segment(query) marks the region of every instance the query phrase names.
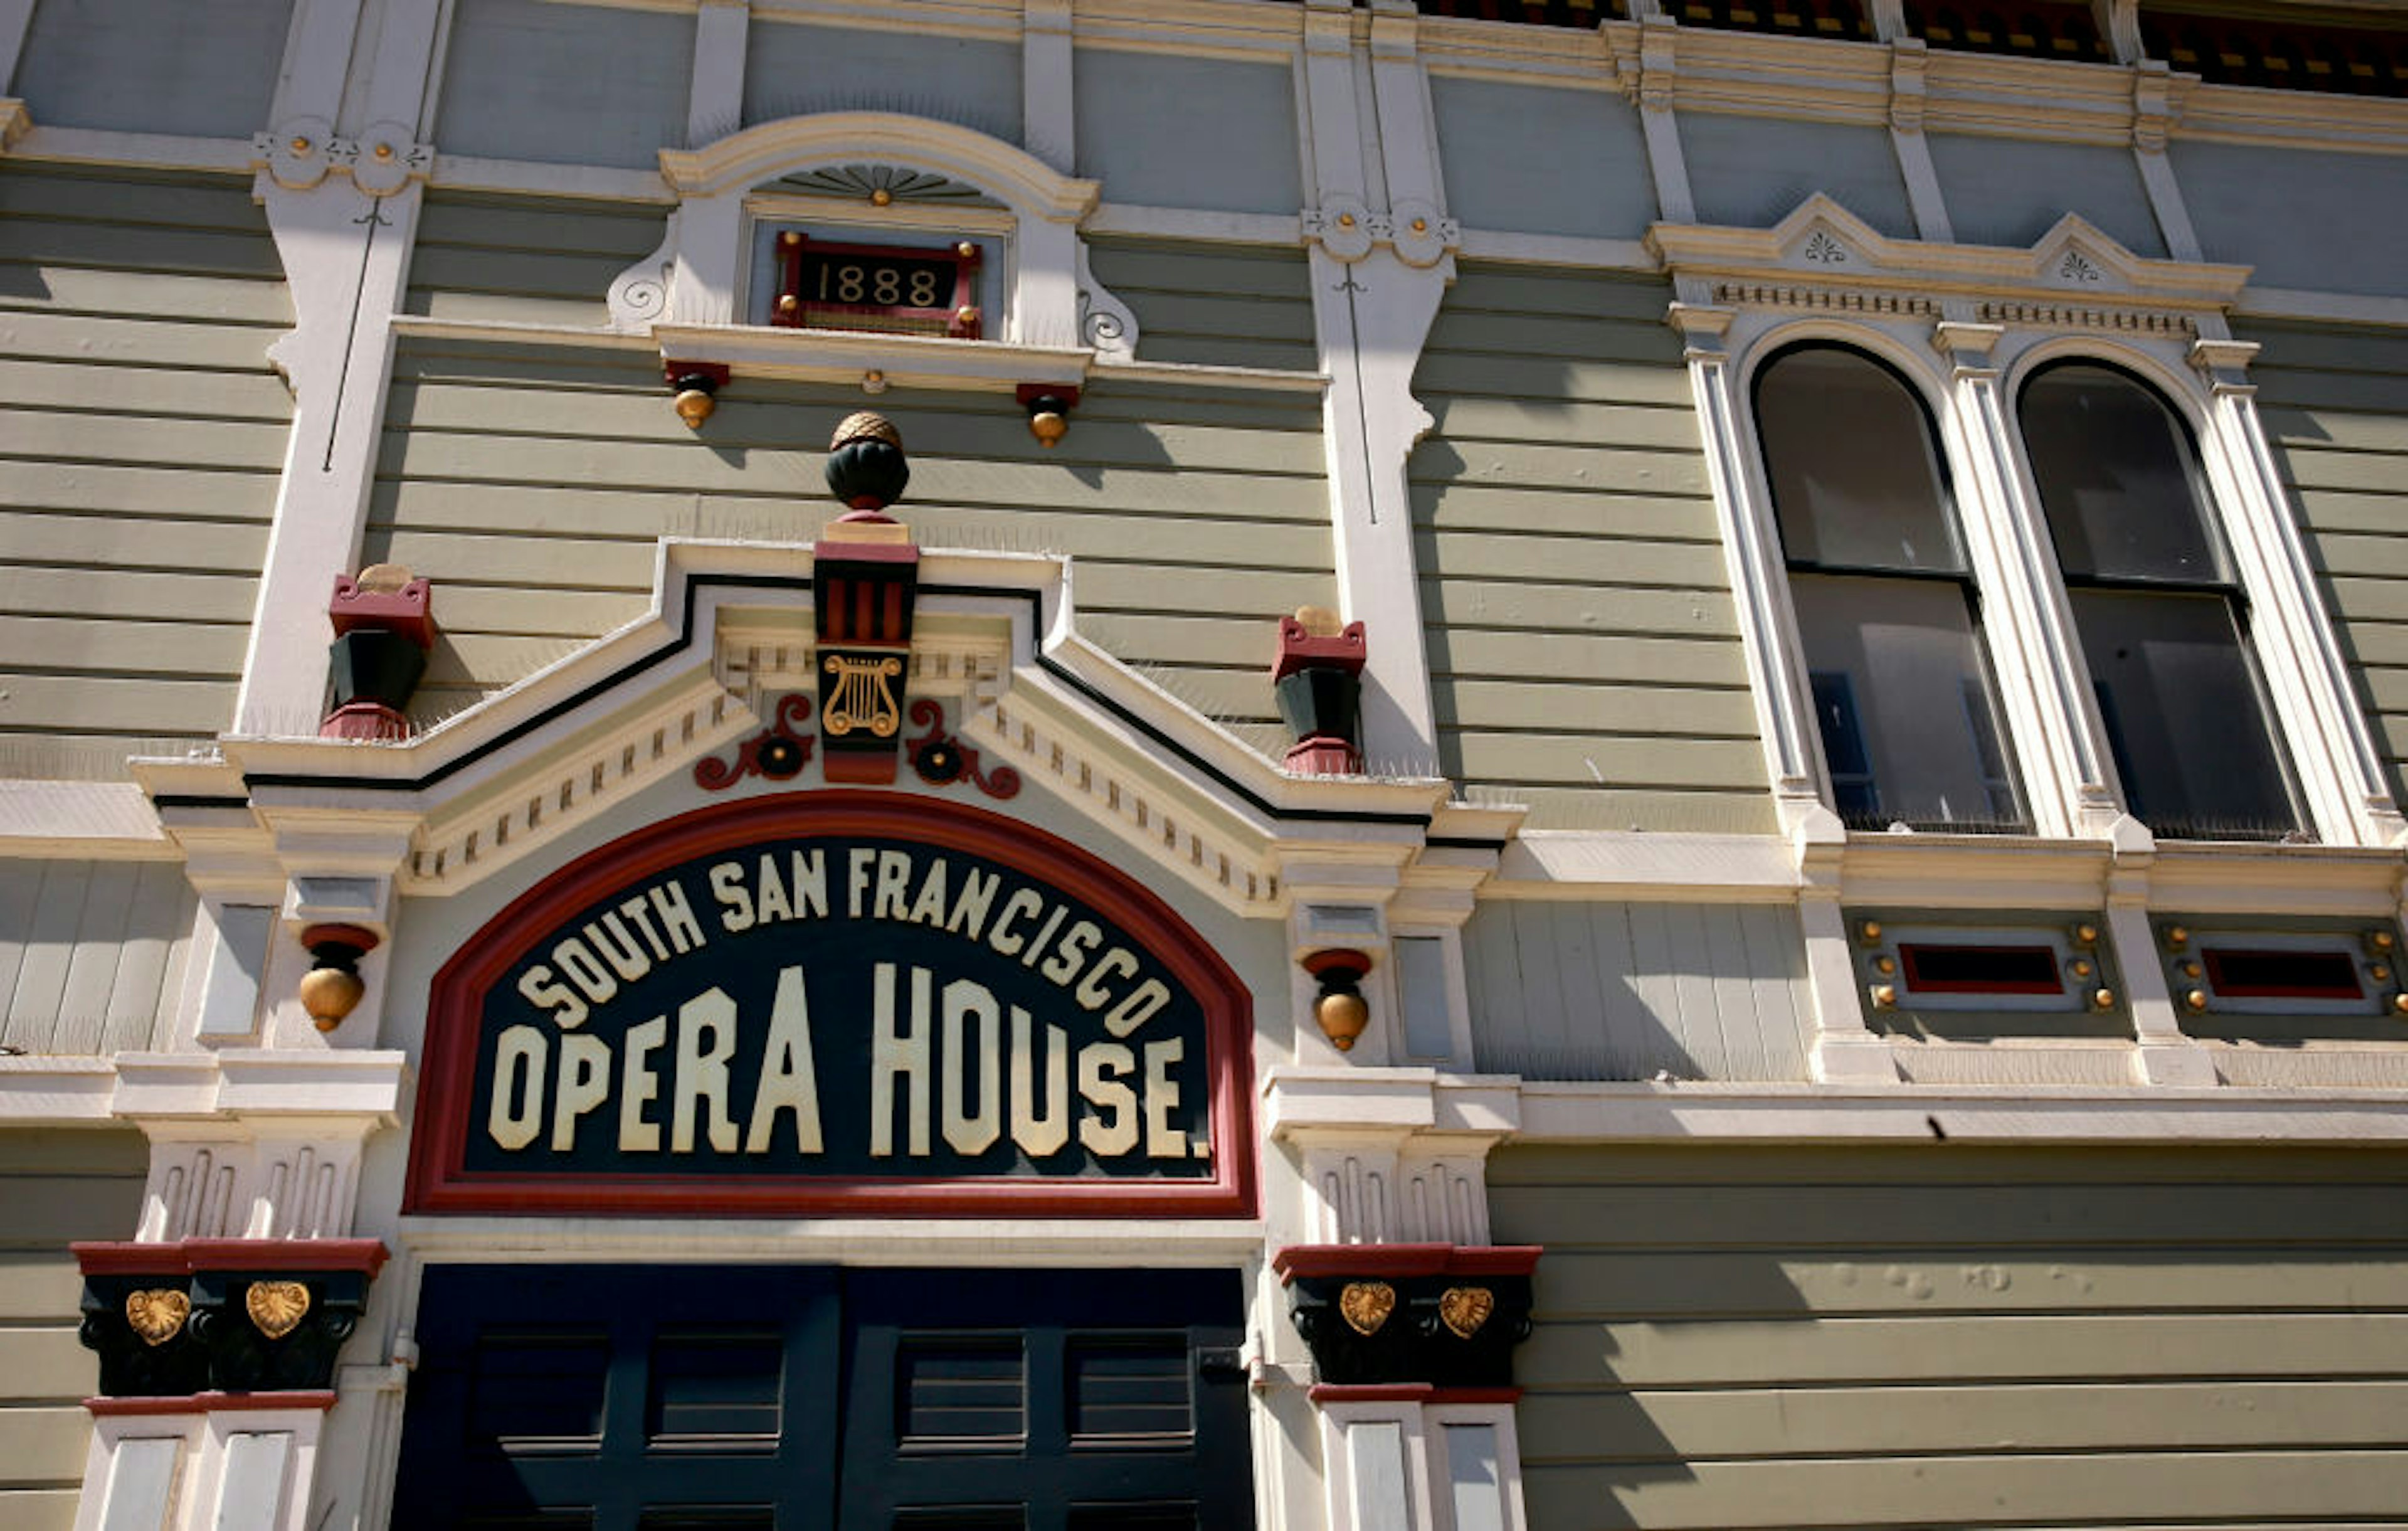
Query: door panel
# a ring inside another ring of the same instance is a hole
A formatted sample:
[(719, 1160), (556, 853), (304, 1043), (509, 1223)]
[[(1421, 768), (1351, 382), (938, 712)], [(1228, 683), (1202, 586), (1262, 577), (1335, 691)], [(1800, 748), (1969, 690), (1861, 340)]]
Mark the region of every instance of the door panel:
[(426, 1276), (417, 1325), (423, 1359), (412, 1381), (393, 1524), (528, 1531), (1242, 1531), (1254, 1524), (1244, 1385), (1233, 1360), (1241, 1337), (1241, 1281), (1230, 1271), (911, 1271), (649, 1266), (434, 1267)]

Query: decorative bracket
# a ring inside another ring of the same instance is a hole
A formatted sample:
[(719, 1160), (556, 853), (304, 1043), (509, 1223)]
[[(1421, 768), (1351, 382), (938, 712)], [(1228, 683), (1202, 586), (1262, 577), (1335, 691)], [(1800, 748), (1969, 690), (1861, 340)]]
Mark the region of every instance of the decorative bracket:
[(189, 1239), (179, 1242), (99, 1242), (72, 1244), (84, 1281), (79, 1338), (99, 1355), (101, 1396), (186, 1397), (204, 1391), (240, 1393), (324, 1390), (332, 1386), (335, 1362), (364, 1311), (369, 1285), (389, 1255), (380, 1240)]
[(324, 118), (295, 117), (252, 136), (253, 168), (265, 171), (279, 186), (296, 191), (316, 187), (333, 170), (343, 169), (365, 194), (380, 198), (394, 194), (431, 172), (435, 152), (433, 144), (416, 141), (406, 124), (377, 122), (357, 137), (337, 136)]
[(1511, 1387), (1512, 1349), (1530, 1333), (1531, 1275), (1543, 1250), (1538, 1246), (1465, 1246), (1445, 1244), (1291, 1245), (1274, 1256), (1273, 1267), (1290, 1289), (1291, 1318), (1312, 1352), (1318, 1380), (1323, 1384), (1424, 1384), (1440, 1387)]

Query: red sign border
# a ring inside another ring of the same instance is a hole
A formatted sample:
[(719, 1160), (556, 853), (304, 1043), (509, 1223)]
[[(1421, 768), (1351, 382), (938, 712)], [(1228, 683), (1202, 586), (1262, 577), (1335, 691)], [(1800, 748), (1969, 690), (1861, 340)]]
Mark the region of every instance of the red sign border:
[[(1097, 856), (1032, 825), (944, 799), (833, 788), (706, 806), (631, 833), (563, 866), (487, 922), (440, 969), (432, 983), (403, 1212), (605, 1215), (841, 1215), (1253, 1218), (1258, 1206), (1252, 1105), (1252, 995), (1226, 962), (1160, 897)], [(559, 1173), (471, 1174), (465, 1166), (482, 999), (535, 944), (599, 897), (703, 854), (801, 836), (884, 837), (982, 856), (1082, 900), (1118, 923), (1198, 999), (1204, 1013), (1216, 1166), (1210, 1180), (1156, 1181), (1009, 1177), (894, 1178)]]

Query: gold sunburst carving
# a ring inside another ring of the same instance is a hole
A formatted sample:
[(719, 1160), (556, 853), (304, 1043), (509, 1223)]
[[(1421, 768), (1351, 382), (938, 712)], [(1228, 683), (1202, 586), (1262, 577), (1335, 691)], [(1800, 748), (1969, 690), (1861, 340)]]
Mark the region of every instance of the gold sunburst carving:
[(1447, 1328), (1460, 1338), (1469, 1339), (1480, 1330), (1493, 1314), (1496, 1301), (1491, 1291), (1484, 1287), (1454, 1287), (1446, 1290), (1440, 1296), (1439, 1307), (1440, 1318)]
[(190, 1297), (184, 1291), (173, 1289), (143, 1289), (128, 1294), (124, 1307), (129, 1326), (150, 1346), (155, 1347), (166, 1342), (181, 1330), (190, 1313)]
[(1383, 1325), (1394, 1309), (1397, 1299), (1395, 1290), (1387, 1283), (1376, 1281), (1349, 1282), (1340, 1292), (1339, 1302), (1340, 1314), (1351, 1328), (1360, 1335), (1369, 1338)]
[(245, 1307), (253, 1324), (270, 1340), (282, 1339), (297, 1328), (310, 1308), (310, 1295), (302, 1282), (288, 1281), (252, 1282), (246, 1293)]

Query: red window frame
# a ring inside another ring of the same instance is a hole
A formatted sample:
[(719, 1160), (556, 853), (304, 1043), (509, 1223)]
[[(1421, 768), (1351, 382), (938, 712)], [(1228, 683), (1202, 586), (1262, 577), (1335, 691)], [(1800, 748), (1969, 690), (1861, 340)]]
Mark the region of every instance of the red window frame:
[[(776, 238), (780, 287), (768, 321), (777, 327), (844, 329), (859, 326), (811, 322), (814, 317), (892, 322), (897, 328), (886, 333), (939, 334), (952, 338), (982, 339), (983, 317), (976, 303), (976, 287), (982, 258), (982, 248), (968, 239), (941, 248), (862, 245), (817, 241), (799, 230), (784, 230)], [(844, 304), (808, 298), (801, 293), (803, 263), (807, 253), (826, 257), (953, 266), (953, 279), (949, 300), (942, 305), (877, 304)]]
[[(2057, 971), (2058, 952), (2047, 945), (2008, 946), (1970, 943), (1903, 942), (1898, 948), (1906, 986), (1910, 993), (2060, 995), (2067, 992), (2063, 975)], [(1943, 953), (2037, 955), (2048, 963), (2053, 978), (2045, 983), (2037, 980), (2005, 980), (1941, 978), (1922, 972), (1923, 953)]]

